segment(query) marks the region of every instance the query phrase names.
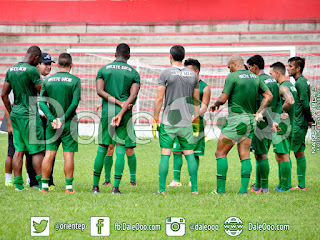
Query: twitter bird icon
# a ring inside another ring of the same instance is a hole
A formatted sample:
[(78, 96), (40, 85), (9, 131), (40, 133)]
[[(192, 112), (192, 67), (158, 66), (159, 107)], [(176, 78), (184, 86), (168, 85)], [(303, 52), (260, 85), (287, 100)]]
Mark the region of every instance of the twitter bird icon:
[(31, 236), (49, 236), (50, 234), (50, 218), (48, 217), (31, 217)]

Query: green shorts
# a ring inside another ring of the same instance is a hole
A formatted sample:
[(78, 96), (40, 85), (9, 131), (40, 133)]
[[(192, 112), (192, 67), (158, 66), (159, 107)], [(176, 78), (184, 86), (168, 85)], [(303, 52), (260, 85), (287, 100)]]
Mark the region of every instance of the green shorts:
[(255, 128), (255, 122), (254, 117), (248, 116), (250, 115), (246, 113), (240, 114), (236, 114), (234, 113), (230, 116), (229, 116), (225, 124), (222, 128), (221, 133), (234, 140), (237, 141), (243, 138), (244, 137), (253, 139), (251, 138), (254, 136)]
[(292, 137), (285, 137), (282, 135), (274, 134), (273, 137), (272, 141), (273, 143), (273, 149), (275, 153), (291, 154), (290, 153), (290, 151), (292, 143)]
[(43, 139), (44, 141), (43, 128), (42, 123), (39, 117), (33, 120), (29, 121), (29, 119), (28, 118), (24, 118), (10, 117), (13, 130), (13, 140), (14, 146), (16, 151), (28, 151), (30, 155), (31, 154), (35, 154), (45, 150), (43, 149), (45, 149)]
[(308, 129), (308, 127), (303, 128), (296, 126), (294, 126), (294, 132), (291, 149), (294, 153), (299, 152), (304, 152), (306, 147), (305, 143), (305, 139)]
[[(204, 155), (205, 147), (205, 142), (204, 129), (204, 125), (200, 125), (200, 130), (198, 138), (193, 136), (193, 141), (195, 141), (195, 143), (193, 145), (194, 155), (198, 156), (202, 156)], [(180, 144), (177, 137), (176, 136), (173, 147), (173, 152), (180, 152), (182, 153), (181, 145)]]
[(272, 141), (272, 134), (271, 129), (266, 122), (260, 122), (259, 124), (258, 122), (255, 131), (255, 133), (252, 139), (252, 143), (251, 146), (252, 152), (258, 155), (268, 154)]
[[(66, 152), (78, 152), (78, 125), (77, 121), (69, 120), (62, 126), (61, 130), (57, 130), (52, 128), (51, 124), (48, 120), (48, 122), (46, 130), (46, 150), (48, 150), (57, 151), (60, 145), (60, 143), (62, 143), (63, 151)], [(54, 135), (57, 134), (56, 136)]]
[(182, 150), (193, 150), (194, 144), (195, 143), (193, 137), (193, 129), (191, 125), (186, 127), (177, 127), (161, 124), (160, 126), (159, 133), (159, 137), (160, 147), (163, 148), (172, 149), (174, 144), (175, 138), (177, 138), (179, 143), (180, 143)]
[(117, 145), (115, 144), (133, 148), (136, 147), (136, 137), (134, 129), (134, 127), (131, 116), (128, 116), (123, 118), (119, 126), (115, 127), (111, 126), (112, 117), (108, 118), (101, 118), (99, 126), (99, 130), (98, 137), (99, 144), (109, 145), (110, 144)]

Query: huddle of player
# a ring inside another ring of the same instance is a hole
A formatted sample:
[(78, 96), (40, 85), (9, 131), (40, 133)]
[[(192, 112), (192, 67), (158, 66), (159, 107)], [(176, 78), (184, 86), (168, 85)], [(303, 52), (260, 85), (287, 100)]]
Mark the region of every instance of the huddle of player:
[[(244, 60), (240, 55), (233, 55), (228, 62), (229, 72), (223, 90), (217, 101), (210, 106), (211, 111), (218, 110), (220, 106), (228, 101), (228, 118), (221, 130), (215, 155), (217, 162), (217, 187), (212, 194), (224, 194), (228, 167), (227, 156), (233, 145), (237, 143), (241, 166), (241, 181), (240, 194), (246, 194), (252, 170), (250, 155), (250, 147), (255, 154), (256, 162), (256, 182), (251, 191), (257, 193), (269, 193), (268, 178), (269, 173), (268, 152), (272, 142), (279, 169), (279, 184), (275, 189), (279, 191), (306, 190), (305, 179), (306, 168), (305, 149), (305, 137), (312, 120), (309, 103), (310, 99), (310, 84), (302, 74), (306, 60), (299, 57), (289, 58), (288, 72), (296, 81), (294, 86), (285, 76), (286, 70), (284, 63), (276, 62), (270, 66), (270, 76), (264, 73), (264, 59), (259, 55), (252, 56), (247, 62), (249, 71), (245, 69)], [(78, 151), (77, 115), (76, 110), (80, 100), (81, 90), (80, 79), (69, 73), (72, 66), (71, 56), (66, 53), (60, 54), (58, 65), (61, 71), (47, 78), (42, 85), (36, 67), (42, 52), (37, 46), (31, 46), (23, 61), (10, 68), (6, 76), (2, 97), (10, 116), (13, 128), (14, 145), (16, 149), (13, 162), (16, 190), (24, 190), (21, 174), (23, 152), (27, 151), (32, 155), (40, 190), (49, 193), (48, 183), (54, 157), (62, 141), (65, 161), (66, 193), (73, 193), (74, 152)], [(165, 195), (166, 183), (170, 156), (173, 148), (174, 156), (174, 179), (169, 186), (181, 186), (180, 175), (183, 153), (187, 161), (190, 178), (191, 194), (198, 194), (197, 179), (199, 156), (204, 155), (205, 143), (203, 114), (207, 111), (210, 100), (210, 87), (199, 78), (200, 64), (197, 59), (188, 59), (183, 62), (186, 53), (182, 46), (176, 45), (170, 49), (170, 60), (171, 66), (160, 73), (154, 107), (154, 116), (152, 126), (153, 136), (158, 131), (161, 150), (161, 156), (159, 166), (159, 186), (158, 193)], [(130, 54), (130, 47), (123, 42), (116, 47), (115, 61), (99, 69), (96, 79), (97, 94), (102, 98), (102, 114), (98, 132), (99, 144), (94, 164), (92, 193), (99, 193), (99, 182), (103, 166), (105, 166), (106, 180), (105, 185), (111, 185), (110, 174), (114, 145), (116, 154), (114, 181), (111, 193), (120, 194), (119, 187), (125, 165), (125, 155), (127, 155), (130, 172), (130, 185), (136, 186), (136, 166), (137, 162), (134, 150), (136, 142), (132, 118), (132, 109), (140, 90), (140, 75), (134, 68), (127, 64)], [(46, 153), (42, 163), (44, 144), (35, 141), (35, 134), (38, 139), (43, 139), (43, 134), (36, 109), (36, 101), (29, 96), (36, 97), (40, 93), (40, 107), (49, 121), (46, 131)], [(298, 186), (293, 189), (291, 185), (291, 162), (289, 156), (290, 150), (294, 151), (297, 163)], [(13, 88), (15, 101), (12, 110), (8, 100), (8, 95)], [(159, 118), (162, 106), (164, 106), (161, 122)], [(34, 111), (28, 105), (35, 106)]]

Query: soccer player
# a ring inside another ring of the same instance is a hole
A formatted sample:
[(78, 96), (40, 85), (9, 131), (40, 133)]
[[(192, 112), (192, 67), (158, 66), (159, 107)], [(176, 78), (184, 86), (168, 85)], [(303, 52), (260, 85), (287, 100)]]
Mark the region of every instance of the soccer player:
[[(19, 191), (24, 190), (23, 179), (21, 175), (22, 171), (23, 159), (24, 152), (27, 151), (32, 155), (33, 166), (36, 172), (36, 176), (39, 186), (41, 186), (41, 168), (43, 156), (44, 145), (40, 143), (36, 140), (43, 140), (43, 131), (37, 107), (37, 103), (36, 99), (37, 95), (40, 91), (42, 83), (40, 77), (39, 72), (36, 67), (40, 61), (41, 55), (41, 49), (37, 46), (31, 46), (28, 50), (22, 62), (17, 63), (8, 70), (2, 92), (2, 98), (7, 111), (9, 113), (13, 131), (13, 142), (16, 150), (13, 159), (14, 178), (15, 190)], [(8, 97), (8, 96), (12, 88), (14, 95), (14, 104), (12, 109)]]
[[(279, 88), (276, 80), (271, 77), (264, 72), (265, 63), (263, 57), (260, 55), (254, 55), (247, 60), (248, 67), (249, 71), (257, 75), (267, 86), (271, 92), (273, 96), (273, 98), (268, 108), (263, 115), (264, 120), (257, 124), (255, 134), (252, 139), (252, 150), (255, 155), (256, 163), (256, 181), (255, 185), (251, 191), (257, 193), (263, 192), (264, 193), (269, 193), (268, 184), (269, 169), (268, 154), (272, 141), (272, 134), (271, 127), (273, 123), (275, 116), (277, 105), (280, 101), (279, 96)], [(260, 106), (262, 101), (262, 96), (258, 94), (257, 99), (257, 110)]]
[[(124, 167), (124, 155), (127, 154), (129, 163), (130, 162), (136, 167), (136, 157), (134, 151), (136, 144), (134, 129), (132, 119), (132, 107), (137, 97), (140, 87), (140, 76), (138, 72), (126, 63), (130, 57), (130, 48), (126, 43), (122, 43), (117, 46), (115, 55), (116, 59), (115, 61), (103, 67), (98, 71), (96, 84), (97, 88), (97, 94), (103, 98), (102, 115), (99, 127), (99, 145), (94, 165), (93, 188), (92, 193), (99, 193), (99, 181), (104, 162), (104, 159), (108, 151), (108, 145), (115, 143), (116, 145), (116, 156), (114, 182), (114, 186), (112, 190), (112, 194), (120, 194), (119, 187)], [(136, 169), (132, 169), (135, 175)]]
[(302, 74), (305, 64), (305, 59), (300, 57), (293, 57), (288, 60), (288, 66), (287, 70), (290, 76), (295, 79), (295, 87), (297, 91), (296, 107), (295, 111), (294, 128), (293, 140), (291, 150), (294, 152), (297, 163), (297, 168), (298, 186), (292, 189), (295, 190), (307, 190), (305, 179), (306, 173), (306, 158), (304, 153), (305, 147), (305, 137), (307, 133), (308, 127), (310, 127), (314, 121), (311, 114), (310, 107), (310, 83)]
[(197, 183), (197, 165), (193, 150), (193, 138), (192, 118), (190, 106), (194, 105), (194, 122), (198, 125), (200, 121), (199, 116), (199, 83), (197, 74), (193, 71), (185, 67), (182, 62), (185, 56), (185, 51), (183, 47), (179, 45), (175, 45), (170, 50), (170, 60), (171, 66), (160, 73), (158, 82), (157, 95), (155, 102), (154, 111), (153, 133), (155, 137), (155, 130), (158, 129), (159, 116), (163, 102), (163, 99), (165, 99), (162, 121), (159, 130), (159, 138), (161, 150), (161, 158), (159, 166), (159, 188), (158, 193), (165, 195), (166, 179), (168, 171), (170, 154), (172, 150), (175, 138), (177, 137), (182, 149), (188, 164), (188, 168), (191, 182), (191, 194), (198, 194)]
[[(228, 67), (230, 71), (225, 81), (224, 89), (216, 102), (210, 106), (211, 111), (215, 111), (217, 109), (228, 100), (228, 107), (229, 115), (226, 123), (222, 128), (219, 138), (216, 152), (215, 154), (217, 162), (217, 189), (211, 193), (216, 194), (221, 194), (225, 193), (226, 176), (228, 168), (227, 155), (235, 143), (237, 142), (238, 146), (238, 151), (241, 163), (241, 186), (239, 192), (241, 194), (246, 194), (252, 168), (250, 157), (250, 152), (251, 140), (254, 134), (255, 120), (261, 121), (262, 115), (272, 99), (272, 94), (264, 82), (260, 80), (258, 76), (249, 71), (244, 69), (244, 59), (239, 55), (233, 55), (228, 62)], [(256, 96), (261, 93), (263, 97), (260, 108), (256, 112)]]
[[(52, 171), (52, 164), (60, 144), (62, 142), (64, 159), (65, 160), (64, 167), (66, 186), (65, 193), (74, 193), (73, 185), (74, 159), (74, 153), (78, 151), (78, 127), (76, 109), (81, 98), (81, 83), (79, 78), (71, 74), (70, 71), (73, 65), (71, 55), (68, 53), (63, 53), (59, 55), (58, 66), (60, 71), (54, 74), (45, 80), (41, 89), (39, 106), (47, 117), (50, 124), (47, 125), (46, 134), (46, 152), (42, 168), (42, 188), (41, 192), (45, 193), (49, 192), (49, 187), (50, 175)], [(49, 99), (50, 108), (48, 107), (47, 102)]]
[[(201, 106), (199, 111), (200, 123), (200, 127), (199, 131), (194, 134), (196, 139), (195, 140), (195, 144), (193, 149), (198, 168), (199, 168), (199, 156), (204, 156), (205, 145), (205, 141), (204, 128), (205, 128), (203, 116), (207, 110), (210, 100), (211, 93), (210, 88), (205, 82), (201, 80), (199, 75), (200, 71), (200, 65), (199, 61), (195, 59), (190, 58), (184, 61), (184, 67), (188, 68), (196, 73), (198, 78), (200, 90), (200, 94)], [(181, 169), (183, 161), (182, 160), (182, 151), (181, 147), (177, 138), (175, 138), (175, 142), (173, 146), (173, 168), (174, 180), (168, 186), (181, 186), (180, 177)], [(193, 130), (196, 131), (196, 129)], [(190, 184), (191, 186), (191, 181)]]
[(281, 113), (280, 118), (276, 119), (275, 122), (278, 123), (277, 130), (275, 130), (276, 126), (273, 126), (273, 131), (277, 133), (275, 133), (273, 139), (273, 147), (278, 164), (279, 168), (279, 185), (276, 189), (277, 191), (284, 192), (290, 191), (291, 185), (291, 165), (289, 157), (290, 151), (290, 147), (292, 146), (293, 130), (295, 114), (295, 104), (297, 96), (297, 92), (295, 88), (289, 80), (287, 80), (285, 75), (286, 69), (283, 63), (277, 62), (270, 66), (270, 75), (277, 81), (279, 85), (279, 89), (281, 104), (277, 110), (277, 113)]

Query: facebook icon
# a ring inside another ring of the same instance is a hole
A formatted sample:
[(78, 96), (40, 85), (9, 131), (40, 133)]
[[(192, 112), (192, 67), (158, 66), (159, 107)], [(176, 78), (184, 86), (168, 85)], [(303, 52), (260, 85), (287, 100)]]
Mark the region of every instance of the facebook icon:
[(110, 217), (91, 217), (90, 220), (90, 235), (93, 236), (110, 236)]

